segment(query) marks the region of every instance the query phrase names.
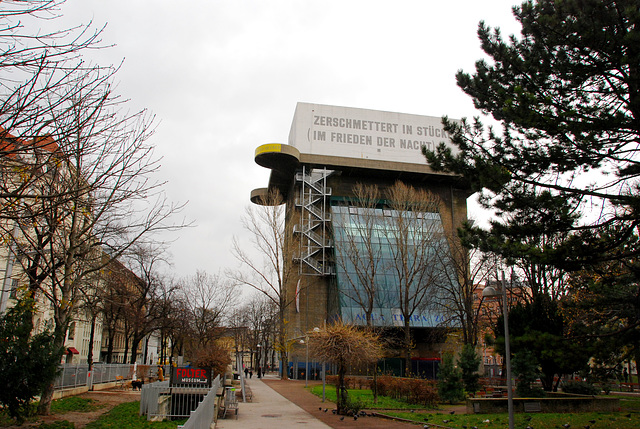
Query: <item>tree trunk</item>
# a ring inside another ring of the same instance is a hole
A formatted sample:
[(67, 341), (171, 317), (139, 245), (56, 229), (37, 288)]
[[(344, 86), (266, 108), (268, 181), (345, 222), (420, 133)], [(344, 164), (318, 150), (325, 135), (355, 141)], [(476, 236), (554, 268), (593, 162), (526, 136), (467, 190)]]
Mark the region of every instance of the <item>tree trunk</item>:
[(148, 347), (149, 337), (145, 338), (147, 339), (143, 338), (144, 344), (143, 358), (142, 363), (145, 364), (151, 364), (151, 362), (147, 362), (148, 356)]
[(114, 337), (115, 335), (110, 332), (108, 337), (107, 348), (106, 363), (112, 363), (114, 344)]
[(159, 363), (162, 365), (164, 365), (165, 359), (165, 351), (166, 341), (164, 333), (161, 333), (161, 342), (160, 340), (161, 347), (159, 359)]
[(279, 318), (280, 316), (279, 325), (280, 330), (279, 334), (279, 338), (281, 353), (281, 363), (282, 367), (281, 378), (283, 380), (289, 380), (288, 373), (288, 354), (286, 336), (286, 327), (285, 322), (284, 307), (281, 302), (279, 310)]
[(90, 334), (89, 339), (89, 346), (88, 353), (87, 357), (88, 371), (91, 371), (93, 366), (93, 343), (95, 335), (95, 326), (97, 315), (92, 315)]
[(404, 317), (404, 341), (405, 363), (405, 372), (404, 376), (409, 377), (411, 373), (411, 354), (412, 350), (411, 333), (409, 319), (408, 317)]
[(378, 396), (377, 391), (377, 366), (378, 362), (377, 361), (374, 363), (373, 370), (373, 382), (372, 387), (373, 401), (376, 405), (377, 403)]
[(38, 408), (38, 415), (49, 415), (54, 392), (54, 382), (50, 382), (52, 383), (47, 384), (44, 389), (41, 396)]
[[(49, 415), (51, 410), (51, 405), (53, 398), (55, 382), (55, 379), (52, 379), (45, 387), (41, 395), (40, 400), (38, 407), (38, 415)], [(64, 344), (66, 337), (66, 327), (62, 329), (63, 327), (58, 324), (54, 328), (54, 334), (53, 341), (55, 346), (60, 349), (61, 353), (63, 350)]]
[(289, 378), (288, 373), (289, 369), (288, 360), (288, 353), (286, 350), (282, 349), (280, 355), (281, 353), (281, 363), (282, 367), (281, 380), (288, 380)]
[(126, 363), (127, 362), (127, 358), (129, 351), (129, 337), (125, 335), (125, 347), (123, 356), (122, 363)]
[(338, 369), (338, 375), (337, 398), (337, 414), (342, 414), (344, 413), (348, 398), (348, 393), (347, 389), (345, 385), (346, 365), (344, 363), (340, 363)]
[(261, 359), (259, 349), (256, 353), (256, 357), (255, 368), (257, 372), (257, 377), (260, 378), (261, 378)]
[(139, 334), (133, 336), (132, 341), (131, 351), (130, 364), (132, 364), (136, 363), (137, 357), (137, 350), (141, 340), (142, 340), (142, 336), (141, 338)]

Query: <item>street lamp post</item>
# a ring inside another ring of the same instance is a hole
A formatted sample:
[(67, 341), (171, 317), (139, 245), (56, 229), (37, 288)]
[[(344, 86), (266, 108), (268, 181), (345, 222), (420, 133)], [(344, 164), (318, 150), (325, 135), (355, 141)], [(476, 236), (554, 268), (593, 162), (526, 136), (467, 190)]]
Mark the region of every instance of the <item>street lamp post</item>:
[(309, 371), (309, 337), (307, 334), (306, 339), (306, 360), (305, 365), (306, 363), (305, 372), (305, 387), (308, 387)]
[[(502, 288), (503, 310), (503, 316), (505, 336), (505, 361), (507, 376), (508, 411), (509, 419), (509, 429), (514, 429), (514, 417), (513, 396), (512, 385), (511, 370), (510, 347), (510, 339), (508, 317), (507, 297), (506, 290), (506, 284), (504, 271), (502, 271)], [(485, 297), (494, 297), (499, 295), (495, 288), (489, 286), (484, 288), (482, 295)]]
[[(292, 340), (296, 340), (296, 339), (300, 338), (300, 344), (306, 344), (306, 348), (305, 371), (305, 387), (308, 387), (308, 383), (309, 363), (309, 334), (305, 332), (304, 336), (300, 337), (293, 338)], [(319, 332), (320, 328), (316, 327), (314, 329), (313, 327), (313, 332)]]
[(305, 387), (308, 387), (308, 372), (309, 364), (308, 366), (309, 352), (309, 339), (308, 335), (309, 334), (305, 335), (305, 338), (300, 340), (300, 343), (305, 343), (306, 345), (306, 350), (305, 369)]
[(264, 366), (264, 362), (262, 362), (262, 355), (261, 350), (262, 352), (261, 344), (257, 344), (257, 360), (258, 366), (257, 364), (257, 369), (258, 375), (257, 373), (258, 378), (262, 378), (261, 373), (261, 371)]
[(323, 383), (322, 394), (322, 402), (325, 402), (326, 394), (325, 396), (326, 380), (326, 364), (323, 360), (322, 365), (322, 379)]

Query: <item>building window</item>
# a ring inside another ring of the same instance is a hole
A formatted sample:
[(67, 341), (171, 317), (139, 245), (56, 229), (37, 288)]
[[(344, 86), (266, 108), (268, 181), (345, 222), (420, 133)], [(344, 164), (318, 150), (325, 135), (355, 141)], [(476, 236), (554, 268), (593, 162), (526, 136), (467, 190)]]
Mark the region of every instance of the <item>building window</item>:
[[(451, 289), (451, 282), (456, 278), (454, 267), (447, 262), (443, 262), (447, 258), (434, 257), (450, 251), (445, 240), (440, 240), (443, 230), (441, 218), (438, 213), (422, 213), (418, 216), (411, 212), (377, 208), (364, 210), (353, 207), (331, 206), (334, 247), (336, 259), (336, 284), (339, 294), (336, 310), (342, 319), (351, 323), (366, 324), (359, 298), (367, 295), (367, 290), (359, 273), (368, 268), (373, 257), (376, 262), (374, 280), (376, 292), (372, 320), (375, 326), (391, 325), (403, 322), (397, 310), (400, 297), (399, 287), (410, 287), (410, 293), (414, 293), (420, 286), (417, 281), (405, 286), (400, 284), (397, 273), (393, 269), (398, 253), (398, 249), (405, 245), (409, 265), (414, 257), (431, 263), (424, 265), (424, 277), (430, 279), (435, 286), (429, 291), (432, 303), (437, 301), (445, 289)], [(438, 312), (426, 307), (419, 312), (413, 315), (410, 322), (413, 327), (430, 327), (437, 326), (443, 318)], [(397, 219), (406, 219), (408, 234), (398, 234), (401, 222)]]
[(10, 294), (10, 298), (16, 299), (17, 297), (18, 283), (19, 285), (18, 279), (12, 279), (11, 284)]

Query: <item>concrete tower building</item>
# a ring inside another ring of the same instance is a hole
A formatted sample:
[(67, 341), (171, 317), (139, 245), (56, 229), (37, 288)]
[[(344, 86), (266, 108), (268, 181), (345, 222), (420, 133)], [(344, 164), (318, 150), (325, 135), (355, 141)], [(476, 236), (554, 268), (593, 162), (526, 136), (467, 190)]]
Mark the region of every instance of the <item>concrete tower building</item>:
[[(286, 203), (286, 228), (293, 233), (294, 256), (284, 264), (294, 264), (298, 274), (286, 284), (286, 293), (292, 302), (287, 307), (287, 337), (295, 338), (338, 317), (347, 322), (366, 325), (366, 315), (351, 289), (363, 288), (355, 279), (353, 264), (345, 263), (350, 241), (359, 241), (356, 224), (360, 215), (354, 193), (356, 185), (374, 185), (380, 190), (380, 202), (368, 211), (376, 216), (374, 229), (383, 236), (391, 227), (384, 221), (401, 215), (401, 210), (389, 206), (385, 198), (386, 191), (398, 181), (437, 196), (437, 207), (419, 215), (418, 235), (428, 229), (439, 232), (449, 257), (451, 240), (456, 240), (455, 230), (467, 219), (466, 201), (470, 193), (457, 176), (431, 171), (420, 151), (423, 146), (433, 150), (443, 142), (456, 150), (443, 129), (440, 118), (306, 103), (298, 103), (291, 128), (288, 144), (266, 144), (256, 148), (255, 163), (272, 170), (268, 187), (254, 190), (251, 196), (253, 202), (259, 204), (270, 190), (278, 190)], [(417, 373), (421, 371), (420, 362), (431, 362), (429, 372), (434, 373), (440, 356), (442, 336), (433, 335), (451, 320), (433, 303), (437, 299), (439, 282), (458, 282), (454, 266), (440, 257), (438, 262), (429, 263), (431, 272), (446, 272), (447, 276), (431, 276), (430, 294), (409, 319), (416, 348), (411, 356)], [(396, 286), (398, 275), (385, 264), (393, 257), (395, 243), (388, 239), (377, 242), (380, 262), (374, 283), (378, 293), (369, 319), (374, 326), (383, 327), (392, 334), (404, 325), (404, 319), (398, 307)], [(293, 354), (294, 366), (305, 367), (304, 347)], [(403, 366), (400, 353), (386, 360), (394, 371)]]

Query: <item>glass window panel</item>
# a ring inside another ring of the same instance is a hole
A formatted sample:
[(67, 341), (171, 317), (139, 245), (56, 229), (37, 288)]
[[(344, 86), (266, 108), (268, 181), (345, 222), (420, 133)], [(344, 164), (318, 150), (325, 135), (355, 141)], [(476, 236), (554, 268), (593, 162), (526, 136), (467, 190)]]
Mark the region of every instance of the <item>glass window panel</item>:
[[(364, 292), (365, 288), (357, 275), (355, 266), (348, 256), (354, 242), (362, 259), (359, 265), (368, 265), (367, 258), (369, 254), (366, 248), (367, 242), (376, 243), (373, 247), (378, 269), (375, 279), (376, 289), (375, 304), (380, 315), (374, 322), (378, 326), (392, 323), (393, 315), (397, 316), (397, 310), (399, 297), (398, 274), (391, 268), (398, 252), (397, 242), (400, 231), (393, 221), (402, 215), (406, 221), (413, 224), (409, 230), (407, 238), (401, 238), (411, 255), (411, 249), (425, 237), (434, 236), (443, 232), (442, 224), (438, 213), (411, 213), (385, 209), (365, 209), (350, 207), (332, 206), (334, 242), (336, 257), (342, 258), (343, 264), (336, 264), (337, 282), (339, 291), (351, 287), (351, 295), (355, 295), (355, 291)], [(341, 315), (346, 322), (362, 323), (362, 311), (355, 299), (347, 298), (348, 293), (340, 293)], [(412, 326), (435, 326), (436, 318), (429, 310), (420, 311), (411, 321)], [(447, 270), (451, 274), (452, 267), (439, 267), (431, 266), (430, 270)], [(443, 274), (438, 277), (437, 283), (444, 283), (449, 276)], [(443, 237), (433, 245), (448, 245)], [(435, 248), (426, 248), (427, 254), (435, 254)], [(438, 295), (436, 287), (434, 296)]]

